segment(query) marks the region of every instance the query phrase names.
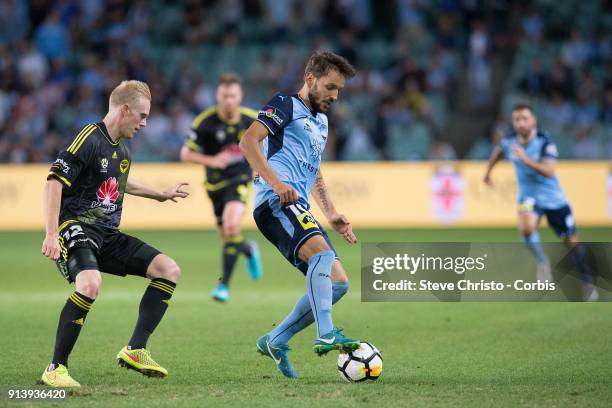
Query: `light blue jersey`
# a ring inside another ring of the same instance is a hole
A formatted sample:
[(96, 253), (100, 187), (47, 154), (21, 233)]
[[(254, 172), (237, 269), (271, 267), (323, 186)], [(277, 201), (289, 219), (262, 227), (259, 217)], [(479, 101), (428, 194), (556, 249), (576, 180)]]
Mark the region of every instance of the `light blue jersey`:
[(567, 199), (556, 175), (552, 177), (545, 177), (519, 160), (511, 151), (511, 146), (516, 145), (522, 146), (529, 159), (539, 162), (547, 160), (556, 160), (558, 156), (557, 148), (549, 135), (543, 132), (537, 131), (537, 135), (530, 142), (525, 145), (520, 145), (517, 134), (512, 132), (502, 140), (501, 147), (505, 158), (513, 162), (517, 178), (518, 188), (518, 195), (517, 197), (519, 205), (534, 205), (539, 208), (544, 209), (558, 209), (568, 205)]
[[(257, 120), (267, 128), (269, 133), (262, 145), (263, 153), (266, 158), (271, 169), (277, 174), (281, 181), (293, 187), (298, 193), (301, 202), (308, 204), (309, 194), (315, 182), (321, 161), (321, 156), (327, 142), (328, 132), (328, 120), (325, 114), (312, 112), (297, 95), (285, 95), (279, 93), (273, 97), (259, 113)], [(271, 186), (262, 178), (257, 176), (254, 181), (255, 198), (254, 209), (265, 202), (271, 203), (279, 198), (273, 191)]]

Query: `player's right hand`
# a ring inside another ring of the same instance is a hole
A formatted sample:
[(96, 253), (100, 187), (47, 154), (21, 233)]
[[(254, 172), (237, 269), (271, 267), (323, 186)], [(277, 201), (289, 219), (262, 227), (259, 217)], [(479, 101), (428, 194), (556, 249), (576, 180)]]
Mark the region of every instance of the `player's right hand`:
[(219, 169), (224, 169), (230, 164), (231, 160), (231, 156), (226, 152), (222, 152), (213, 156), (209, 159), (209, 163), (206, 165), (209, 167)]
[(60, 256), (61, 250), (59, 242), (59, 237), (56, 233), (55, 235), (46, 235), (46, 236), (43, 242), (41, 251), (44, 256), (52, 260), (57, 260)]
[(273, 190), (279, 197), (281, 206), (286, 204), (293, 203), (297, 201), (299, 196), (297, 192), (294, 188), (289, 185), (282, 182), (279, 182), (277, 185), (273, 186)]
[(493, 187), (493, 183), (491, 178), (489, 174), (488, 173), (483, 177), (483, 181), (487, 186), (492, 187)]

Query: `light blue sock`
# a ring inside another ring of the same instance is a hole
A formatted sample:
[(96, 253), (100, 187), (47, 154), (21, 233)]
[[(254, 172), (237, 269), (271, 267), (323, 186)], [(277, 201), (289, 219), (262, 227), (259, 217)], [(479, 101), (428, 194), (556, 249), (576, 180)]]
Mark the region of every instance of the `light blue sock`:
[(334, 251), (329, 250), (322, 251), (310, 257), (308, 269), (306, 277), (306, 292), (308, 296), (311, 308), (314, 314), (315, 323), (317, 328), (317, 336), (320, 337), (332, 331), (333, 327), (331, 312), (332, 306), (332, 294), (331, 271), (335, 256)]
[[(307, 295), (303, 295), (297, 302), (290, 314), (276, 327), (269, 333), (270, 343), (275, 346), (279, 344), (287, 344), (293, 336), (314, 322), (314, 316), (311, 309), (309, 300)], [(334, 282), (332, 285), (332, 304), (336, 303), (348, 292), (349, 286), (349, 282)]]
[(532, 253), (535, 257), (538, 263), (542, 263), (547, 261), (547, 258), (542, 248), (540, 242), (540, 238), (537, 230), (533, 232), (528, 236), (521, 236), (524, 243)]

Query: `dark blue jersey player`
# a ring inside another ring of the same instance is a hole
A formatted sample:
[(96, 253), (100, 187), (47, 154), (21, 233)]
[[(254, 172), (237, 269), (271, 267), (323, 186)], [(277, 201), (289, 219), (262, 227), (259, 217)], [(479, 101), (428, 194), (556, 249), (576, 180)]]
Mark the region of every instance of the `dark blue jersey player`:
[(306, 294), (299, 299), (291, 313), (277, 326), (258, 340), (257, 347), (259, 352), (274, 359), (280, 371), (287, 377), (297, 377), (296, 372), (287, 359), (288, 343), (292, 336), (315, 321), (317, 329), (317, 337), (314, 344), (314, 352), (324, 354), (331, 350), (351, 351), (359, 347), (359, 342), (345, 337), (332, 323), (331, 308), (348, 290), (348, 278), (324, 229), (310, 212), (309, 194), (312, 194), (331, 226), (350, 243), (357, 242), (350, 221), (336, 211), (327, 191), (320, 168), (321, 158), (328, 136), (328, 120), (325, 113), (337, 98), (347, 78), (354, 76), (354, 68), (343, 58), (327, 51), (311, 55), (305, 69), (304, 84), (298, 94), (276, 94), (260, 112), (241, 140), (240, 147), (257, 176), (254, 182), (255, 195), (254, 216), (257, 226), (266, 238), (279, 249), (288, 261), (306, 275)]
[(542, 249), (537, 228), (541, 217), (546, 216), (549, 224), (555, 232), (576, 255), (579, 268), (583, 274), (583, 293), (585, 300), (595, 300), (598, 296), (591, 277), (579, 256), (580, 249), (577, 245), (575, 220), (570, 205), (555, 173), (555, 166), (558, 155), (557, 148), (549, 135), (537, 128), (537, 121), (530, 104), (518, 104), (513, 108), (512, 117), (514, 132), (505, 137), (499, 146), (495, 147), (491, 155), (484, 178), (485, 183), (491, 185), (490, 173), (494, 166), (502, 157), (513, 162), (518, 186), (518, 211), (519, 227), (523, 241), (537, 259), (537, 280), (552, 280), (549, 261)]

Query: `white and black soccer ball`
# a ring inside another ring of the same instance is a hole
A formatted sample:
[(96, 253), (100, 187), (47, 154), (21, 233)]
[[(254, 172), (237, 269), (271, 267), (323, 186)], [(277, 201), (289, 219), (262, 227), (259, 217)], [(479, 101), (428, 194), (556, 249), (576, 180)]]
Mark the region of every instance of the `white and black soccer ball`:
[(378, 379), (382, 372), (383, 362), (382, 356), (377, 348), (368, 342), (361, 342), (358, 349), (349, 353), (340, 353), (338, 359), (338, 369), (341, 377), (348, 382), (353, 382), (374, 381)]

